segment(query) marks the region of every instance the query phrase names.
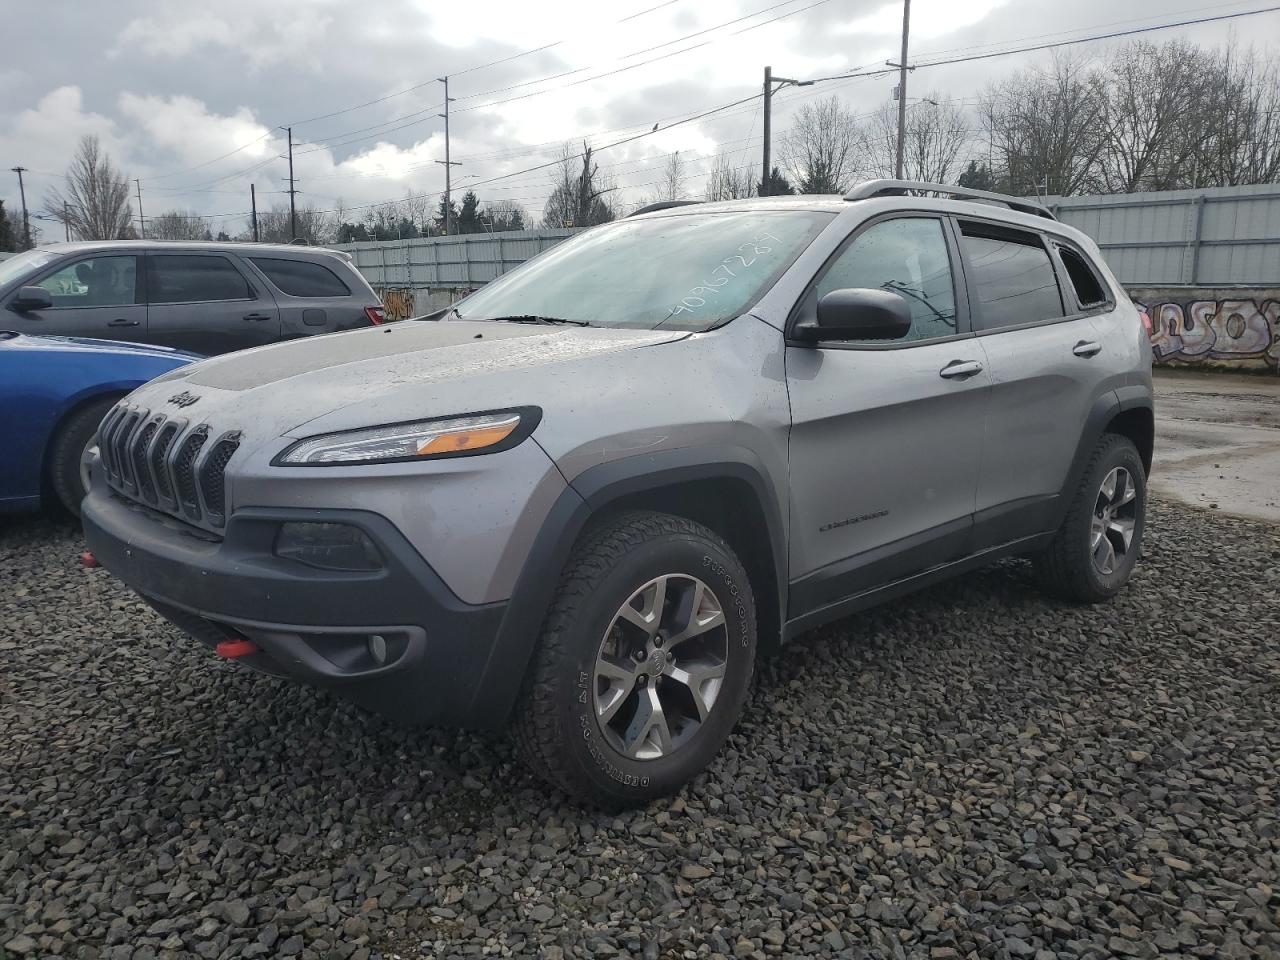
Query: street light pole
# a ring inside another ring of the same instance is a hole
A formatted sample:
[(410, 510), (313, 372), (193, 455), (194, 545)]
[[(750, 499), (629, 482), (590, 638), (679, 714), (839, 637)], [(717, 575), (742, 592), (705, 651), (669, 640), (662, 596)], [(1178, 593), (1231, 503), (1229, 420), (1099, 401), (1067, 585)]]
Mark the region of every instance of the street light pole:
[(771, 66), (765, 66), (764, 71), (763, 98), (763, 146), (762, 157), (763, 167), (759, 195), (768, 196), (772, 193), (771, 160), (771, 103), (775, 83), (778, 89), (788, 86), (808, 86), (814, 84), (812, 80), (803, 81), (773, 76)]
[(20, 166), (16, 166), (11, 170), (18, 175), (23, 216), (25, 249), (30, 249), (32, 245), (31, 240), (29, 217), (25, 196), (25, 190), (23, 178), (23, 174), (27, 168)]

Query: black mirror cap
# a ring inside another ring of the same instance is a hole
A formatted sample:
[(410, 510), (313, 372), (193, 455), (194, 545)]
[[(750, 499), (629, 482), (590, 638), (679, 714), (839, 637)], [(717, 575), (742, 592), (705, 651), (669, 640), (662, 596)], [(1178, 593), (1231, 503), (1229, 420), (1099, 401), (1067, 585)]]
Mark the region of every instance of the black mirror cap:
[(19, 311), (31, 311), (51, 308), (53, 304), (52, 297), (48, 291), (38, 286), (23, 286), (18, 291), (12, 302), (13, 308)]
[(912, 326), (912, 314), (909, 304), (898, 294), (885, 290), (866, 288), (847, 288), (830, 291), (818, 301), (816, 323), (803, 324), (796, 329), (797, 336), (808, 341), (837, 340), (896, 340), (906, 336)]

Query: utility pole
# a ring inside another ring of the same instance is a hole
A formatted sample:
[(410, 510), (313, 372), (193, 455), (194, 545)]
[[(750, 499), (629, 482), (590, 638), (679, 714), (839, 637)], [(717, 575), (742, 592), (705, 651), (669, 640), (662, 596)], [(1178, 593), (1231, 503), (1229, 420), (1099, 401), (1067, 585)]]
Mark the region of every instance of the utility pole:
[(802, 81), (772, 76), (771, 66), (765, 66), (764, 71), (763, 98), (763, 169), (759, 195), (764, 196), (770, 195), (772, 187), (771, 166), (771, 102), (775, 82), (780, 89), (786, 86), (813, 86), (814, 80)]
[(64, 222), (64, 228), (65, 238), (68, 243), (70, 240), (69, 217), (69, 203), (66, 201), (63, 202)]
[(256, 185), (251, 182), (251, 211), (252, 233), (254, 242), (259, 242), (259, 229), (256, 205)]
[(25, 249), (31, 249), (32, 245), (31, 240), (29, 217), (25, 196), (25, 190), (23, 178), (23, 173), (28, 169), (22, 166), (16, 166), (11, 170), (18, 175), (23, 216), (23, 220)]
[(445, 120), (445, 152), (446, 156), (444, 161), (434, 161), (445, 166), (445, 185), (444, 198), (445, 218), (444, 235), (452, 235), (451, 184), (451, 166), (460, 164), (451, 161), (450, 156), (449, 107), (450, 100), (448, 89), (448, 76), (439, 79), (444, 85), (444, 113), (439, 115)]
[(290, 227), (291, 241), (297, 241), (296, 210), (296, 192), (294, 173), (292, 136), (291, 127), (287, 127), (288, 141), (289, 186), (290, 208)]
[(910, 0), (904, 0), (903, 21), (901, 44), (901, 54), (899, 67), (898, 108), (898, 125), (895, 170), (895, 178), (901, 180), (903, 176), (906, 110), (907, 99), (908, 41), (910, 14)]
[(140, 183), (140, 179), (135, 178), (135, 182), (137, 189), (138, 212), (139, 222), (139, 231), (141, 239), (146, 239), (145, 228), (145, 221), (143, 213), (141, 188)]

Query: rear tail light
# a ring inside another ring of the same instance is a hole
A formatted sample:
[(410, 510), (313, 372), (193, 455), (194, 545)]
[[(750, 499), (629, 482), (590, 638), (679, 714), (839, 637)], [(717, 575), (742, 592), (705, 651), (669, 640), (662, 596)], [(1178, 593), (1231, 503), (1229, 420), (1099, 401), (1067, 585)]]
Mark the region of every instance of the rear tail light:
[(1144, 328), (1149, 338), (1153, 333), (1153, 326), (1152, 321), (1148, 313), (1143, 309), (1140, 313), (1140, 317)]
[(365, 313), (370, 322), (374, 325), (382, 325), (386, 320), (386, 313), (382, 306), (365, 307)]

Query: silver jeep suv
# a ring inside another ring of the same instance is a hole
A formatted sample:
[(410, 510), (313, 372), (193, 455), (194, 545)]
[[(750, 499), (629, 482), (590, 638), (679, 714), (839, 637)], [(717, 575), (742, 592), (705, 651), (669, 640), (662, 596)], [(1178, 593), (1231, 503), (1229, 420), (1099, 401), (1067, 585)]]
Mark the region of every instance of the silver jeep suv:
[(1030, 556), (1046, 587), (1070, 601), (1099, 602), (1121, 591), (1139, 557), (1153, 438), (1150, 347), (1142, 317), (1084, 236), (1029, 201), (931, 184), (876, 180), (842, 197), (786, 197), (667, 207), (581, 233), (467, 297), (438, 322), (409, 322), (256, 349), (177, 370), (127, 396), (100, 425), (101, 462), (82, 513), (95, 557), (170, 620), (227, 658), (324, 687), (399, 720), (495, 728), (510, 721), (522, 752), (536, 772), (574, 796), (613, 805), (673, 792), (710, 762), (740, 716), (757, 656), (817, 625), (1005, 556)]

